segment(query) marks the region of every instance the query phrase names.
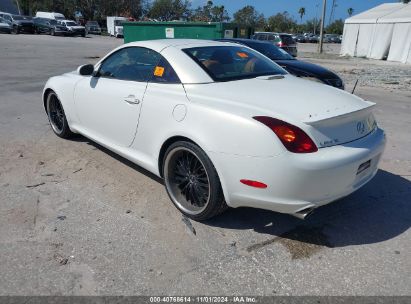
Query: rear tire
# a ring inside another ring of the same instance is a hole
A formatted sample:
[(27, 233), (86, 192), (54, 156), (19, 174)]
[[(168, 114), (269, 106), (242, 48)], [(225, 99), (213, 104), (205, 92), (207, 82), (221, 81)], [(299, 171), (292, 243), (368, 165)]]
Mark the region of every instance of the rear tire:
[(55, 134), (60, 137), (66, 139), (71, 137), (75, 134), (71, 132), (68, 124), (63, 107), (55, 92), (52, 91), (47, 95), (46, 104), (47, 115), (52, 129)]
[(211, 161), (202, 149), (193, 143), (184, 141), (180, 141), (171, 145), (167, 150), (164, 157), (163, 166), (163, 173), (166, 189), (169, 196), (174, 205), (185, 215), (194, 220), (201, 221), (209, 219), (223, 212), (228, 208), (225, 202), (222, 189), (218, 175)]

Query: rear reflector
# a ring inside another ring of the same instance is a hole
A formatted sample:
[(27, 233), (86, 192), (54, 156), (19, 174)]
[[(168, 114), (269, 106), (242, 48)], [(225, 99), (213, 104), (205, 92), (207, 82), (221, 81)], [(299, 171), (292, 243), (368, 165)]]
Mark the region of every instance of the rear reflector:
[(261, 182), (244, 179), (241, 179), (240, 182), (248, 186), (254, 187), (257, 188), (263, 188), (261, 189), (267, 188), (267, 185)]

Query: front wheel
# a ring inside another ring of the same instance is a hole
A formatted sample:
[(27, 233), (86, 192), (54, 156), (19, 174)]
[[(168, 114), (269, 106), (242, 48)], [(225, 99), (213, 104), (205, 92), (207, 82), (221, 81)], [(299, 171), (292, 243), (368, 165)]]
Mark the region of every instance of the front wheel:
[(12, 29), (13, 34), (17, 34), (15, 35), (19, 34), (19, 30), (17, 26), (13, 27), (13, 31)]
[(73, 134), (70, 129), (66, 118), (64, 110), (60, 101), (57, 96), (54, 92), (50, 92), (47, 97), (46, 104), (46, 108), (49, 121), (53, 131), (56, 135), (62, 138), (69, 138), (73, 136)]
[(211, 218), (221, 213), (227, 209), (218, 175), (211, 161), (202, 149), (190, 142), (176, 142), (169, 147), (165, 154), (163, 164), (163, 174), (167, 192), (174, 205), (186, 216), (199, 221)]
[(55, 36), (55, 30), (53, 29), (50, 30), (50, 35), (53, 36)]

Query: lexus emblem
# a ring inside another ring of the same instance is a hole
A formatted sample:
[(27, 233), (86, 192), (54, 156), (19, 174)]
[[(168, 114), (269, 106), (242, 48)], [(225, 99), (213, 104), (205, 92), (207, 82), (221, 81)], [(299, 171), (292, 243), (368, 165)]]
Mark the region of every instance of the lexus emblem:
[(357, 125), (357, 131), (359, 134), (363, 134), (365, 131), (365, 124), (362, 122), (358, 122)]

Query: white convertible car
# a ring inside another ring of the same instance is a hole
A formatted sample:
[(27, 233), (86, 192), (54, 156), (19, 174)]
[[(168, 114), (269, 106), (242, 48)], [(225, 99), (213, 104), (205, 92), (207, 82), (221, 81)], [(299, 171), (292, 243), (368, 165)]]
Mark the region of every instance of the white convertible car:
[(294, 215), (302, 219), (316, 208), (350, 194), (371, 180), (378, 170), (378, 164), (385, 145), (385, 134), (376, 124), (372, 111), (374, 104), (341, 90), (292, 76), (265, 56), (247, 47), (236, 44), (210, 41), (167, 39), (125, 44), (111, 52), (95, 65), (83, 65), (73, 72), (50, 78), (44, 87), (43, 98), (44, 106), (54, 133), (63, 138), (79, 133), (104, 146), (164, 179), (167, 191), (174, 205), (184, 214), (195, 220), (205, 220), (218, 214), (228, 207), (256, 207)]

